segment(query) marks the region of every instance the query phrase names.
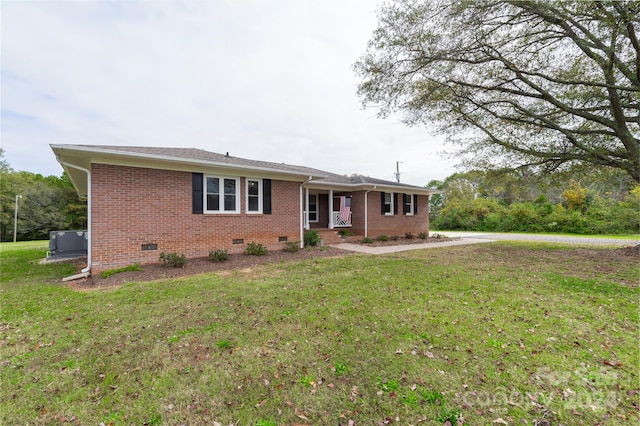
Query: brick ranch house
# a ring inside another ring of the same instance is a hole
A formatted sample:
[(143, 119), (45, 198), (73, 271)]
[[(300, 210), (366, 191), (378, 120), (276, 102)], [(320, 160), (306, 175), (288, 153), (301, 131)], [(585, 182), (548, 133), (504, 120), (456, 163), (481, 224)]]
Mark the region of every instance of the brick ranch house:
[(317, 229), (326, 244), (339, 242), (338, 230), (348, 229), (352, 234), (366, 236), (429, 233), (429, 196), (436, 190), (356, 175), (350, 176), (337, 175), (312, 168), (245, 159), (198, 149), (73, 145), (50, 145), (80, 195), (88, 199), (88, 265), (82, 272), (87, 274), (138, 263), (156, 263), (161, 252), (184, 253), (188, 258), (205, 257), (212, 250), (226, 250), (230, 253), (242, 253), (250, 241), (262, 244), (270, 250), (281, 250), (286, 242), (302, 242), (304, 230)]

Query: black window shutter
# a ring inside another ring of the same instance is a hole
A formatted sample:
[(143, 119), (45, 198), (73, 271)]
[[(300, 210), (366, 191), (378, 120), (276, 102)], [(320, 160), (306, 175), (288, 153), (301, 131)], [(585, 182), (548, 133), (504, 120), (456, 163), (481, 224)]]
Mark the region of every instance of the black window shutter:
[(381, 214), (384, 215), (385, 215), (385, 193), (383, 192), (381, 192)]
[(413, 211), (414, 215), (417, 215), (418, 213), (418, 196), (419, 195), (415, 194), (413, 195), (414, 213)]
[(272, 197), (271, 186), (272, 182), (271, 179), (263, 179), (263, 214), (272, 214)]
[(403, 214), (405, 214), (406, 215), (409, 211), (409, 206), (407, 205), (410, 195), (406, 194), (403, 194)]
[(203, 173), (192, 173), (192, 214), (203, 214)]
[(398, 193), (393, 193), (394, 207), (394, 214), (397, 215), (399, 210), (398, 209)]

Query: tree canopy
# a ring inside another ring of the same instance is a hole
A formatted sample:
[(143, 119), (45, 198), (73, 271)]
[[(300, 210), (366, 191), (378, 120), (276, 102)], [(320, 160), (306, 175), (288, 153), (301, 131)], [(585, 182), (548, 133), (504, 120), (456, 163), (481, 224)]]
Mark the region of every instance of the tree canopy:
[(11, 241), (13, 236), (16, 196), (21, 194), (22, 198), (18, 199), (19, 207), (17, 234), (17, 240), (49, 239), (49, 231), (69, 229), (82, 229), (86, 227), (86, 202), (80, 200), (68, 176), (64, 171), (61, 177), (51, 176), (45, 177), (41, 175), (26, 171), (14, 171), (4, 157), (4, 151), (0, 148), (0, 241)]
[(640, 46), (638, 41), (640, 1), (600, 1), (452, 0), (398, 0), (382, 7), (379, 16), (379, 23), (365, 53), (353, 67), (362, 80), (357, 90), (365, 106), (378, 106), (382, 118), (399, 111), (408, 125), (433, 125), (461, 148), (459, 152), (470, 166), (482, 168), (528, 166), (557, 171), (567, 165), (586, 164), (624, 169), (637, 183), (640, 179)]

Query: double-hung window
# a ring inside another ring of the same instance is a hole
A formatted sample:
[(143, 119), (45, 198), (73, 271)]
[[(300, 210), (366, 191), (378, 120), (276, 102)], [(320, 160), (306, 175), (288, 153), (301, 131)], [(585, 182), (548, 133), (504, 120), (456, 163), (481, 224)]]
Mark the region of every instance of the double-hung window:
[(308, 208), (308, 218), (309, 222), (313, 222), (314, 223), (318, 222), (318, 211), (317, 194), (309, 194), (309, 200), (308, 198), (309, 203)]
[(263, 212), (263, 190), (262, 179), (246, 178), (246, 192), (247, 196), (246, 205), (246, 209), (247, 213), (252, 213), (259, 214)]
[(405, 194), (403, 198), (404, 198), (404, 213), (407, 215), (414, 215), (415, 211), (414, 201), (414, 196), (410, 194)]
[(384, 194), (384, 198), (383, 209), (384, 215), (393, 215), (394, 213), (394, 207), (393, 203), (394, 201), (393, 197), (393, 193), (385, 192)]
[(223, 177), (207, 176), (205, 182), (205, 213), (240, 213), (240, 189), (239, 178), (229, 177)]

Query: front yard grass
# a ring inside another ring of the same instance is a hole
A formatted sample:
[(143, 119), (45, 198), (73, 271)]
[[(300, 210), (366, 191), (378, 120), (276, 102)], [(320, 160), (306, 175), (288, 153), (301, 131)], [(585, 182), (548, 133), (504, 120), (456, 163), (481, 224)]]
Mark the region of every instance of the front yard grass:
[(213, 274), (127, 285), (114, 289), (77, 293), (58, 281), (75, 270), (68, 264), (38, 265), (47, 245), (1, 246), (0, 377), (0, 424), (68, 424), (221, 425), (330, 424), (442, 424), (451, 419), (470, 425), (509, 424), (622, 425), (638, 423), (639, 392), (638, 305), (640, 271), (637, 251), (566, 246), (557, 244), (504, 242), (413, 251), (384, 256), (354, 256), (267, 265), (249, 273)]

